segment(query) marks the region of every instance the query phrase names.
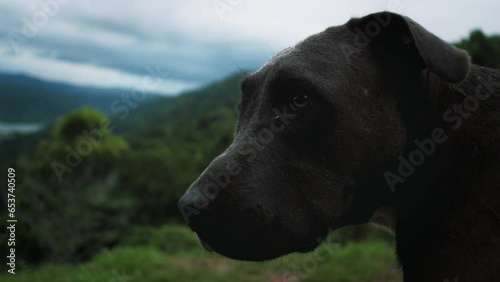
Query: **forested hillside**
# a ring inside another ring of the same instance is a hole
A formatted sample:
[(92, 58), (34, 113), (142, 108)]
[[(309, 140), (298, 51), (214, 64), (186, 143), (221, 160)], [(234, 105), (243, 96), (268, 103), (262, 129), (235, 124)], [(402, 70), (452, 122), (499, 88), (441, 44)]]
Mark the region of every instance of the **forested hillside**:
[[(62, 118), (49, 130), (34, 135), (7, 140), (3, 147), (17, 149), (23, 144), (22, 140), (30, 140), (32, 146), (22, 158), (10, 159), (5, 166), (14, 167), (23, 178), (17, 187), (18, 202), (22, 207), (20, 214), (27, 225), (18, 239), (23, 242), (23, 257), (33, 262), (43, 260), (70, 261), (85, 259), (94, 254), (100, 247), (114, 245), (119, 241), (121, 232), (129, 225), (163, 225), (170, 217), (179, 218), (176, 202), (187, 186), (208, 163), (230, 143), (235, 126), (236, 104), (239, 98), (239, 74), (196, 91), (189, 92), (174, 99), (160, 98), (130, 111), (126, 118), (122, 119), (117, 114), (108, 118), (97, 110), (87, 107), (74, 110)], [(92, 140), (89, 154), (78, 152), (83, 140)], [(101, 130), (100, 123), (106, 119), (111, 126)], [(66, 247), (55, 244), (68, 237)], [(103, 220), (105, 215), (107, 221), (97, 226), (91, 222)], [(39, 205), (40, 201), (55, 203), (52, 205)], [(34, 220), (33, 215), (45, 215)], [(78, 234), (73, 234), (74, 230), (78, 230)]]

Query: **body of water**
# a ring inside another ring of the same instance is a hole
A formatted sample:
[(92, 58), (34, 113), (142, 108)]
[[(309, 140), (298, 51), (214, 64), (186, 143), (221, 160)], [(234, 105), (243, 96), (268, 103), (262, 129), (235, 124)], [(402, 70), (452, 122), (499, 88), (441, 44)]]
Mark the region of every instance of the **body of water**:
[(14, 134), (26, 134), (35, 132), (41, 130), (43, 126), (43, 124), (33, 123), (9, 123), (0, 121), (0, 138), (1, 138)]

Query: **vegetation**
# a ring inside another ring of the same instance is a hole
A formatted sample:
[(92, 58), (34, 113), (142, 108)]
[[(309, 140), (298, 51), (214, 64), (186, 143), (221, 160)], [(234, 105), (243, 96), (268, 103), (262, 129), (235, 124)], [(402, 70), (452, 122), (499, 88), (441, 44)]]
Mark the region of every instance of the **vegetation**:
[[(341, 245), (329, 240), (314, 252), (307, 254), (294, 254), (266, 263), (238, 262), (209, 253), (200, 249), (194, 234), (182, 225), (171, 224), (155, 228), (138, 228), (129, 234), (121, 246), (113, 249), (103, 249), (90, 261), (79, 264), (59, 264), (49, 263), (38, 269), (24, 269), (7, 281), (31, 282), (36, 281), (70, 282), (117, 281), (204, 281), (224, 282), (243, 281), (253, 282), (270, 281), (296, 282), (305, 279), (309, 281), (385, 281), (389, 282), (401, 281), (401, 274), (396, 263), (392, 245), (383, 241), (360, 242)], [(7, 275), (0, 275), (0, 279), (8, 278)]]
[[(291, 255), (270, 263), (258, 264), (236, 262), (201, 251), (192, 233), (179, 223), (181, 218), (177, 208), (177, 199), (213, 158), (223, 151), (231, 142), (237, 117), (235, 108), (238, 100), (240, 74), (235, 74), (224, 80), (174, 98), (158, 98), (153, 101), (146, 101), (124, 118), (112, 115), (101, 107), (48, 109), (54, 113), (48, 116), (34, 112), (42, 120), (56, 119), (63, 110), (66, 115), (56, 120), (49, 130), (27, 137), (15, 137), (1, 143), (6, 152), (0, 152), (1, 168), (14, 167), (20, 178), (16, 188), (19, 222), (17, 232), (17, 253), (19, 272), (14, 278), (0, 274), (0, 279), (10, 281), (294, 281), (305, 279), (311, 281), (401, 281), (395, 262), (392, 244), (388, 236), (368, 226), (357, 226), (333, 232), (330, 243), (322, 244), (335, 249), (315, 266), (309, 261), (318, 253)], [(455, 45), (469, 51), (474, 62), (496, 68), (500, 68), (500, 36), (486, 36), (480, 31), (473, 31), (470, 36)], [(26, 83), (26, 92), (17, 92), (24, 103), (37, 92)], [(2, 208), (0, 219), (5, 222), (7, 216)], [(123, 280), (121, 274), (133, 280)], [(52, 91), (46, 87), (39, 91)], [(25, 120), (20, 117), (11, 117), (17, 120)], [(50, 99), (59, 99), (57, 95)]]
[(494, 35), (489, 37), (484, 34), (481, 30), (475, 30), (470, 33), (469, 38), (464, 39), (454, 45), (460, 48), (468, 51), (471, 56), (473, 63), (484, 66), (492, 68), (500, 68), (500, 35)]
[(121, 230), (127, 225), (126, 219), (130, 216), (128, 209), (133, 203), (133, 198), (119, 190), (119, 176), (114, 165), (129, 150), (126, 141), (121, 137), (111, 134), (108, 129), (99, 125), (108, 119), (97, 111), (87, 108), (73, 111), (58, 121), (54, 128), (51, 139), (40, 141), (34, 155), (28, 162), (21, 160), (13, 165), (18, 175), (23, 176), (22, 181), (18, 182), (16, 190), (17, 202), (17, 216), (29, 229), (19, 233), (18, 239), (23, 247), (19, 249), (24, 258), (31, 260), (43, 259), (58, 262), (68, 262), (88, 258), (100, 248), (118, 241)]

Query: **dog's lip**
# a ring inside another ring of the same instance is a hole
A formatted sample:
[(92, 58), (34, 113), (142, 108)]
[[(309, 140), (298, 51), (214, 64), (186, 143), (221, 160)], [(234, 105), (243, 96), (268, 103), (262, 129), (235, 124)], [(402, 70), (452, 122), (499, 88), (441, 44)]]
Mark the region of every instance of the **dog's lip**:
[[(228, 252), (219, 249), (221, 244), (226, 246), (233, 245), (232, 247), (239, 248), (239, 245), (244, 245), (249, 243), (239, 237), (242, 235), (247, 235), (249, 234), (246, 229), (245, 232), (231, 232), (231, 234), (224, 233), (215, 234), (208, 232), (195, 232), (195, 233), (202, 248), (209, 252), (221, 253), (218, 251), (223, 251), (223, 255)], [(307, 235), (300, 240), (295, 242), (295, 247), (290, 246), (291, 247), (287, 253), (297, 252), (300, 253), (307, 253), (312, 251), (322, 244), (322, 243), (328, 236), (330, 229), (327, 229), (322, 226), (322, 228), (318, 227), (315, 231)], [(275, 239), (265, 238), (261, 238), (260, 243), (273, 245), (278, 243)]]
[[(206, 234), (202, 234), (196, 233), (198, 239), (200, 243), (203, 247), (209, 251), (214, 252), (216, 250), (207, 242), (211, 242), (216, 246), (220, 244), (229, 245), (244, 245), (248, 243), (248, 241), (244, 240), (235, 235), (233, 236), (215, 236)], [(274, 240), (269, 240), (261, 239), (260, 242), (265, 243), (274, 242)]]
[[(283, 255), (289, 254), (294, 252), (301, 253), (308, 253), (316, 249), (322, 243), (323, 239), (320, 239), (324, 236), (319, 237), (315, 237), (316, 239), (309, 238), (294, 248), (287, 250), (289, 251), (282, 252), (282, 250), (275, 254), (270, 255), (266, 254), (261, 257), (254, 254), (248, 257), (235, 256), (232, 252), (225, 249), (215, 249), (205, 240), (209, 241), (214, 238), (209, 237), (204, 240), (197, 232), (196, 234), (199, 242), (203, 249), (209, 252), (214, 253), (218, 253), (231, 258), (239, 260), (255, 261), (259, 261), (273, 259)], [(231, 245), (229, 241), (226, 244), (226, 246)], [(238, 244), (244, 244), (244, 242), (238, 242)], [(221, 238), (216, 238), (223, 241), (225, 240)], [(215, 244), (216, 248), (220, 242)], [(236, 245), (232, 247), (238, 247)], [(276, 243), (274, 240), (274, 244)]]
[[(268, 249), (261, 249), (262, 253), (256, 252), (256, 249), (250, 248), (249, 249), (248, 244), (254, 244), (258, 241), (249, 242), (236, 237), (237, 238), (215, 237), (207, 237), (204, 235), (200, 236), (198, 233), (197, 235), (200, 245), (209, 252), (212, 252), (220, 254), (226, 257), (238, 260), (251, 261), (262, 261), (276, 258), (290, 252), (283, 253), (283, 250), (279, 248), (270, 253)], [(276, 247), (278, 243), (274, 240), (258, 240), (259, 243), (268, 246)]]

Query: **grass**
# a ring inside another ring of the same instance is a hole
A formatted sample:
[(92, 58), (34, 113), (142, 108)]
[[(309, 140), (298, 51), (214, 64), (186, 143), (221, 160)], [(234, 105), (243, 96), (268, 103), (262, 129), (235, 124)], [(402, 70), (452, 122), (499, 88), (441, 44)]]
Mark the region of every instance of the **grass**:
[[(382, 240), (375, 240), (345, 244), (325, 243), (312, 253), (304, 254), (292, 254), (273, 261), (262, 263), (238, 262), (202, 250), (197, 246), (195, 236), (183, 226), (170, 225), (155, 229), (140, 228), (140, 232), (125, 239), (122, 246), (109, 250), (103, 250), (90, 261), (75, 265), (46, 264), (38, 268), (30, 269), (17, 269), (17, 275), (4, 274), (0, 275), (0, 281), (34, 282), (38, 281), (63, 282), (86, 282), (101, 281), (110, 282), (145, 281), (149, 282), (172, 281), (198, 281), (209, 282), (240, 281), (244, 282), (259, 281), (285, 282), (306, 281), (316, 282), (325, 281), (353, 282), (362, 281), (393, 282), (402, 281), (401, 274), (397, 269), (392, 244)], [(151, 238), (151, 242), (144, 239)]]

